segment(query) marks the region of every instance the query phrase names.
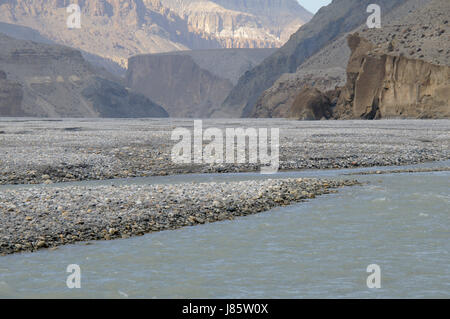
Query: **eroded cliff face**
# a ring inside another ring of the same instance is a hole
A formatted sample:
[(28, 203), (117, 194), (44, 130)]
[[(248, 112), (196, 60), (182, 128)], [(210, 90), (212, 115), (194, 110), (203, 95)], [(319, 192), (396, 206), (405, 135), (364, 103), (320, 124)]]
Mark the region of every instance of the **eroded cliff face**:
[[(357, 32), (374, 44), (374, 51), (398, 56), (403, 55), (409, 58), (426, 61), (436, 65), (446, 65), (450, 59), (450, 48), (448, 44), (450, 29), (449, 30), (448, 12), (450, 12), (450, 2), (441, 0), (407, 0), (401, 5), (396, 7), (392, 10), (382, 8), (382, 29), (368, 29), (365, 23), (356, 28), (352, 33)], [(345, 85), (347, 76), (346, 69), (351, 53), (347, 40), (347, 33), (331, 42), (317, 53), (301, 64), (294, 73), (285, 73), (275, 81), (273, 85), (261, 94), (251, 115), (253, 117), (287, 117), (290, 108), (296, 97), (305, 86), (312, 86), (323, 92)]]
[(335, 118), (363, 118), (367, 119), (388, 118), (450, 118), (450, 67), (443, 65), (435, 65), (422, 60), (408, 58), (404, 56), (399, 56), (374, 52), (373, 44), (356, 34), (349, 36), (348, 42), (352, 52), (347, 71), (348, 75), (347, 83), (342, 89), (335, 111)]
[[(46, 37), (61, 44), (68, 45), (113, 61), (126, 68), (128, 58), (132, 55), (194, 49), (233, 48), (267, 48), (280, 47), (299, 27), (313, 16), (301, 7), (296, 0), (258, 0), (236, 1), (208, 0), (49, 0), (10, 0), (0, 2), (0, 21), (28, 26), (37, 30)], [(69, 15), (65, 8), (71, 3), (77, 3), (82, 7), (81, 29), (67, 30), (66, 22)]]
[[(274, 84), (283, 74), (296, 72), (298, 67), (331, 43), (366, 22), (367, 18), (367, 6), (373, 2), (369, 0), (335, 0), (329, 5), (323, 8), (306, 24), (295, 33), (284, 46), (258, 66), (242, 76), (223, 104), (221, 109), (222, 113), (232, 117), (240, 116), (244, 117), (255, 116), (255, 108), (262, 94)], [(382, 7), (383, 12), (390, 12), (409, 0), (380, 0), (376, 3)]]
[(284, 44), (295, 31), (312, 17), (310, 13), (299, 6), (296, 0), (241, 0), (237, 1), (229, 0), (185, 0), (177, 4), (167, 3), (171, 9), (180, 13), (188, 23), (189, 28), (194, 32), (217, 40), (223, 48), (264, 48), (279, 47)]

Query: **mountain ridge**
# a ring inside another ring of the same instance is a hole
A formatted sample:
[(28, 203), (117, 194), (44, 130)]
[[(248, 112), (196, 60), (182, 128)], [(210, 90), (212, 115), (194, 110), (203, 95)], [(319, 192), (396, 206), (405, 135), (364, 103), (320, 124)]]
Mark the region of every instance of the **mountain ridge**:
[[(344, 34), (353, 30), (365, 22), (368, 16), (366, 11), (367, 6), (373, 2), (369, 0), (334, 0), (329, 6), (322, 7), (312, 19), (291, 36), (289, 41), (275, 53), (255, 68), (242, 76), (221, 107), (213, 116), (218, 117), (228, 117), (239, 116), (246, 117), (251, 115), (258, 99), (264, 91), (272, 86), (279, 77), (285, 73), (293, 73), (304, 62), (323, 48)], [(381, 0), (377, 3), (382, 7), (383, 12), (390, 11), (408, 0)]]
[[(409, 0), (388, 12), (382, 11), (382, 29), (368, 29), (365, 23), (353, 30), (342, 35), (337, 39), (327, 45), (300, 65), (294, 72), (281, 75), (273, 84), (260, 95), (249, 117), (287, 117), (290, 108), (296, 97), (305, 86), (313, 86), (323, 92), (335, 89), (335, 87), (345, 85), (347, 78), (346, 67), (349, 61), (351, 51), (347, 44), (347, 35), (358, 31), (364, 36), (369, 37), (377, 45), (384, 46), (388, 45), (390, 40), (385, 39), (391, 34), (395, 34), (398, 27), (405, 24), (405, 19), (411, 21), (409, 24), (413, 24), (418, 18), (416, 13), (429, 6), (432, 0)], [(436, 48), (440, 46), (436, 43), (432, 45), (424, 44), (419, 52), (419, 47), (415, 49), (417, 59), (422, 55), (427, 59), (430, 46)], [(431, 32), (427, 32), (428, 36), (409, 41), (405, 45), (410, 46), (414, 43), (429, 42), (433, 37)], [(435, 50), (431, 55), (433, 58), (428, 61), (436, 64), (436, 58), (444, 57)], [(408, 56), (412, 48), (405, 48), (400, 51)], [(405, 40), (400, 38), (395, 49), (404, 45), (399, 42)], [(420, 24), (412, 29), (421, 29)], [(414, 17), (409, 15), (415, 12)]]
[[(235, 1), (213, 0), (81, 0), (74, 1), (64, 0), (9, 0), (0, 4), (0, 21), (29, 27), (38, 31), (44, 36), (57, 43), (73, 47), (100, 56), (126, 68), (129, 57), (134, 55), (194, 49), (235, 48), (269, 48), (280, 47), (297, 28), (313, 16), (300, 6), (296, 0), (255, 0)], [(66, 23), (68, 16), (65, 8), (71, 3), (78, 3), (81, 7), (81, 29), (67, 30)], [(255, 10), (256, 4), (265, 5), (264, 10)]]

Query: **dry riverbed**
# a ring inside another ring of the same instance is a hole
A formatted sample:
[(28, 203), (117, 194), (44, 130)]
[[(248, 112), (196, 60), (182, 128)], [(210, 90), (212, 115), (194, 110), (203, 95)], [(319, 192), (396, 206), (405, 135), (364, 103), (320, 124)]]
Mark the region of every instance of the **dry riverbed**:
[[(172, 130), (177, 127), (184, 127), (192, 129), (193, 121), (169, 119), (109, 120), (50, 120), (0, 119), (0, 184), (32, 184), (87, 180), (97, 180), (158, 175), (170, 175), (192, 173), (219, 173), (257, 171), (261, 168), (256, 164), (213, 164), (180, 165), (172, 162), (171, 151), (175, 142), (170, 139)], [(203, 120), (203, 128), (215, 127), (223, 129), (230, 127), (259, 128), (272, 127), (280, 129), (280, 170), (296, 170), (312, 168), (341, 168), (404, 165), (450, 159), (450, 120), (393, 120), (371, 121), (330, 121), (306, 122), (275, 119), (241, 119), (237, 120)]]

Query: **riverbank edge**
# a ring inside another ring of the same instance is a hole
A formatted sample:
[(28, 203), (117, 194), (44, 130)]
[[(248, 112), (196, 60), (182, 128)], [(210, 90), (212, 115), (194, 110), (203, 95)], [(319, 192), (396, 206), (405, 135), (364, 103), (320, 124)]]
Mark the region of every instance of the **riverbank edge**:
[(446, 172), (450, 171), (450, 167), (431, 167), (429, 168), (421, 168), (399, 169), (379, 170), (373, 171), (355, 172), (342, 174), (344, 175), (342, 176), (373, 175), (397, 174), (412, 173), (421, 173), (442, 172)]
[[(261, 171), (261, 166), (252, 164), (237, 165), (233, 164), (208, 166), (200, 165), (191, 165), (188, 167), (167, 167), (162, 171), (157, 171), (145, 173), (141, 173), (126, 171), (121, 171), (115, 175), (102, 175), (100, 171), (91, 176), (90, 167), (75, 167), (71, 165), (68, 167), (56, 167), (36, 168), (32, 170), (26, 170), (18, 171), (12, 175), (0, 172), (0, 186), (16, 185), (33, 185), (91, 181), (112, 181), (116, 179), (155, 177), (202, 174), (218, 174), (241, 173), (256, 173)], [(450, 157), (438, 160), (402, 161), (393, 166), (392, 163), (362, 164), (354, 162), (348, 161), (324, 165), (309, 165), (312, 167), (285, 167), (282, 163), (278, 172), (293, 172), (313, 170), (326, 170), (349, 169), (367, 168), (376, 167), (397, 167), (449, 161)], [(407, 169), (397, 170), (393, 169), (392, 173), (422, 172), (418, 169)], [(378, 170), (370, 172), (344, 174), (347, 175), (359, 175), (380, 174)], [(425, 172), (450, 170), (450, 167), (446, 168), (428, 168)], [(381, 175), (389, 172), (381, 171)], [(77, 169), (76, 173), (71, 169)]]
[[(194, 194), (193, 199), (186, 200), (182, 203), (171, 205), (162, 198), (158, 201), (146, 205), (140, 204), (143, 209), (138, 209), (139, 217), (134, 216), (118, 221), (107, 214), (120, 206), (110, 207), (105, 211), (98, 214), (100, 224), (87, 220), (80, 215), (81, 211), (50, 211), (43, 215), (40, 211), (36, 217), (23, 214), (20, 208), (11, 208), (1, 207), (6, 213), (18, 215), (21, 219), (21, 232), (10, 233), (11, 238), (7, 241), (0, 240), (0, 255), (6, 255), (16, 253), (32, 252), (42, 249), (54, 249), (63, 245), (100, 240), (124, 239), (150, 233), (234, 219), (240, 217), (268, 211), (274, 208), (286, 206), (312, 199), (325, 194), (336, 193), (338, 188), (360, 185), (357, 180), (337, 180), (306, 178), (296, 179), (271, 179), (263, 181), (256, 181), (216, 183), (216, 190), (218, 185), (225, 187), (226, 191), (218, 194), (213, 194), (207, 199), (201, 198), (203, 193)], [(158, 193), (164, 194), (167, 190), (185, 187), (189, 188), (191, 184), (172, 184), (174, 185), (136, 187), (144, 192), (148, 192), (148, 187), (158, 187)], [(64, 190), (56, 188), (40, 189), (43, 198)], [(225, 196), (236, 194), (242, 194), (240, 200), (235, 200), (230, 203), (219, 200)], [(79, 187), (72, 188), (78, 190), (98, 189), (102, 191), (113, 188), (115, 191), (121, 187), (109, 186), (101, 186), (97, 188)], [(7, 192), (20, 203), (24, 199), (14, 195), (22, 190), (9, 190), (2, 194), (4, 200)], [(60, 229), (49, 229), (50, 223), (45, 223), (45, 217), (50, 221), (58, 220)], [(257, 192), (246, 191), (246, 184), (262, 185)], [(211, 183), (200, 183), (195, 186), (208, 191), (211, 187)], [(3, 223), (6, 219), (2, 222), (4, 230), (12, 232), (15, 228)], [(124, 198), (129, 198), (130, 188), (124, 188)], [(77, 220), (70, 220), (71, 215), (77, 216)], [(94, 210), (88, 214), (97, 214)], [(29, 202), (28, 208), (34, 204)], [(63, 192), (69, 192), (66, 187)], [(37, 225), (46, 225), (44, 228)], [(124, 207), (122, 202), (120, 209)]]

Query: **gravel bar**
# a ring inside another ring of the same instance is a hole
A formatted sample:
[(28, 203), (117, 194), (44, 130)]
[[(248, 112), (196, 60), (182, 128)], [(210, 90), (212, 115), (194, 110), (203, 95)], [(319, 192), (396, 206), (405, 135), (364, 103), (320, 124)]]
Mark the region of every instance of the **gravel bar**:
[[(173, 163), (171, 159), (171, 150), (175, 142), (170, 139), (173, 128), (182, 127), (192, 129), (194, 120), (160, 119), (107, 119), (99, 120), (75, 119), (55, 120), (33, 119), (0, 119), (0, 184), (35, 184), (74, 181), (93, 180), (198, 173), (219, 173), (260, 171), (259, 164), (207, 164), (181, 165)], [(280, 170), (292, 170), (406, 165), (450, 159), (450, 120), (391, 120), (369, 121), (323, 121), (307, 122), (276, 119), (237, 119), (233, 120), (203, 120), (203, 128), (280, 128)]]
[(160, 185), (89, 186), (55, 187), (45, 188), (39, 187), (12, 189), (0, 191), (0, 254), (4, 255), (26, 251), (35, 251), (42, 248), (52, 248), (62, 245), (81, 241), (106, 240), (142, 235), (146, 233), (173, 229), (188, 226), (232, 219), (269, 210), (273, 208), (307, 200), (323, 194), (336, 192), (336, 188), (358, 184), (355, 180), (283, 179), (270, 179), (261, 181), (246, 181), (222, 183), (191, 183)]

